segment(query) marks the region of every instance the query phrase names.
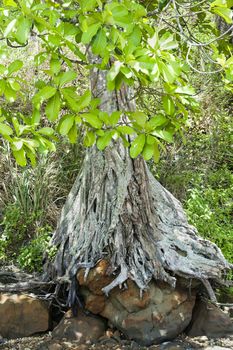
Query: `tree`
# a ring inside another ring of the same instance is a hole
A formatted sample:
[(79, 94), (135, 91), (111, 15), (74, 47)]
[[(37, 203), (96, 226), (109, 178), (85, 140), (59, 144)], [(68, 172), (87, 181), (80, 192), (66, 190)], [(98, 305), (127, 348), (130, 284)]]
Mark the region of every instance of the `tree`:
[[(0, 135), (8, 141), (18, 165), (26, 166), (28, 158), (34, 166), (37, 152), (54, 151), (57, 133), (69, 138), (70, 142), (76, 143), (79, 128), (84, 135), (84, 145), (89, 147), (82, 170), (69, 196), (53, 239), (58, 250), (54, 265), (54, 271), (58, 283), (69, 282), (82, 266), (89, 271), (103, 257), (109, 260), (112, 271), (117, 273), (116, 279), (103, 289), (107, 295), (113, 287), (124, 282), (128, 277), (134, 280), (142, 291), (153, 277), (175, 286), (177, 276), (202, 281), (206, 287), (211, 298), (216, 299), (209, 280), (220, 282), (222, 273), (231, 267), (215, 245), (198, 237), (193, 227), (188, 224), (179, 202), (155, 180), (144, 162), (153, 158), (156, 163), (164, 142), (172, 142), (174, 133), (181, 132), (188, 119), (188, 110), (195, 107), (195, 92), (189, 83), (190, 68), (201, 73), (217, 73), (222, 75), (228, 89), (232, 89), (233, 61), (226, 46), (219, 51), (218, 45), (231, 30), (219, 34), (213, 21), (213, 13), (223, 18), (228, 23), (232, 23), (232, 1), (219, 0), (203, 2), (163, 1), (103, 1), (99, 0), (61, 1), (5, 0), (1, 12), (2, 42), (13, 48), (23, 47), (35, 36), (41, 40), (41, 52), (34, 58), (37, 66), (44, 64), (44, 80), (36, 83), (37, 91), (32, 98), (32, 113), (27, 116), (20, 114), (13, 115), (9, 108), (3, 109), (0, 121)], [(17, 59), (8, 66), (1, 65), (0, 93), (9, 103), (14, 102), (21, 90), (22, 78), (18, 75), (24, 63)], [(158, 112), (153, 115), (148, 107), (148, 114), (136, 107), (137, 92), (151, 85), (156, 87), (158, 95)], [(90, 72), (90, 88), (80, 94), (81, 88), (77, 89), (73, 84), (77, 76), (77, 69)], [(196, 63), (192, 58), (193, 51), (198, 51), (201, 62)]]

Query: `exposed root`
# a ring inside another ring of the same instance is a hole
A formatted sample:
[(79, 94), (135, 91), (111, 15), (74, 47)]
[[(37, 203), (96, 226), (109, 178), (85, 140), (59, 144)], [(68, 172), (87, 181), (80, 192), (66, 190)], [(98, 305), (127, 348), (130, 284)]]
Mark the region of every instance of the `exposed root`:
[(94, 149), (90, 150), (85, 160), (82, 172), (74, 185), (63, 210), (61, 218), (53, 238), (53, 243), (59, 248), (54, 265), (57, 277), (71, 279), (80, 267), (86, 267), (87, 271), (96, 264), (99, 259), (107, 258), (110, 263), (112, 273), (117, 273), (117, 278), (102, 290), (107, 294), (115, 287), (123, 283), (128, 278), (133, 279), (141, 290), (146, 289), (152, 278), (164, 281), (175, 287), (176, 281), (176, 276), (202, 281), (206, 288), (212, 301), (216, 299), (209, 280), (220, 281), (223, 273), (231, 267), (225, 259), (220, 250), (216, 245), (199, 237), (193, 227), (189, 225), (179, 202), (155, 180), (142, 159), (132, 160), (125, 149), (118, 144), (102, 153)]

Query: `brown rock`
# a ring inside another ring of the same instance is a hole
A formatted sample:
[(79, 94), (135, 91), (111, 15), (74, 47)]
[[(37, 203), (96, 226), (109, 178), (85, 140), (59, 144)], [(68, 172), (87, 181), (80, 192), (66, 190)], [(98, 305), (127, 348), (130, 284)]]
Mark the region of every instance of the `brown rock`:
[(140, 290), (132, 280), (128, 280), (127, 285), (127, 289), (123, 290), (119, 293), (119, 289), (117, 288), (114, 289), (111, 294), (111, 298), (112, 300), (116, 299), (128, 312), (135, 312), (146, 308), (149, 304), (151, 300), (150, 296), (151, 296), (149, 291), (145, 291), (142, 296), (141, 298), (140, 295)]
[(204, 335), (210, 338), (222, 337), (230, 335), (233, 335), (233, 323), (228, 315), (226, 314), (220, 309), (216, 306), (212, 304), (203, 302), (204, 301), (198, 301), (195, 306), (191, 323), (186, 333), (190, 336), (200, 336)]
[(99, 317), (87, 316), (80, 310), (77, 317), (73, 317), (70, 311), (67, 312), (64, 317), (55, 329), (53, 330), (52, 335), (53, 339), (63, 339), (74, 340), (78, 342), (79, 344), (89, 342), (94, 342), (98, 340), (102, 336), (105, 334), (105, 328), (106, 330), (105, 322)]
[(80, 285), (80, 286), (84, 286), (88, 288), (91, 292), (97, 295), (103, 295), (102, 288), (111, 283), (114, 278), (108, 275), (108, 272), (109, 264), (106, 260), (102, 260), (92, 269), (91, 269), (86, 279), (85, 278), (85, 269), (80, 269), (77, 274), (77, 278)]
[(2, 336), (6, 338), (12, 338), (25, 337), (36, 333), (45, 331), (48, 329), (49, 321), (49, 317), (48, 308), (46, 303), (34, 297), (22, 294), (23, 295), (15, 294), (0, 294), (0, 328)]
[(101, 289), (113, 280), (107, 274), (108, 263), (104, 262), (98, 264), (98, 267), (91, 270), (85, 282), (82, 273), (78, 274), (79, 283), (82, 285), (81, 291), (83, 295), (87, 309), (108, 319), (109, 323), (124, 333), (128, 338), (136, 341), (143, 345), (150, 345), (154, 343), (159, 343), (165, 340), (174, 338), (186, 328), (190, 322), (195, 301), (195, 295), (189, 296), (186, 288), (179, 288), (173, 289), (165, 283), (159, 283), (151, 282), (148, 289), (140, 297), (140, 290), (132, 280), (127, 280), (127, 289), (121, 290), (118, 287), (111, 291), (108, 299), (103, 295)]
[(84, 297), (86, 301), (85, 306), (88, 310), (94, 314), (100, 314), (103, 310), (105, 306), (105, 299), (106, 299), (104, 295), (95, 295), (90, 292), (87, 288), (82, 288), (81, 295)]

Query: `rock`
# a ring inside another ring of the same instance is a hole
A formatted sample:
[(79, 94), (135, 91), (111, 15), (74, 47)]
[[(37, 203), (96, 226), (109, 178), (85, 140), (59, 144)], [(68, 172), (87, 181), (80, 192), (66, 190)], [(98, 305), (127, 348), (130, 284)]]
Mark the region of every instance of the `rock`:
[(102, 260), (94, 267), (96, 268), (91, 269), (86, 279), (85, 276), (85, 271), (84, 269), (80, 269), (77, 274), (77, 278), (80, 285), (80, 286), (84, 286), (88, 288), (90, 291), (96, 295), (103, 295), (102, 288), (106, 286), (107, 284), (111, 283), (114, 278), (114, 277), (108, 275), (108, 268), (109, 264), (106, 260)]
[(159, 343), (174, 338), (184, 330), (190, 322), (195, 301), (195, 294), (189, 296), (187, 289), (179, 287), (173, 289), (168, 285), (164, 283), (157, 283), (153, 281), (149, 284), (149, 288), (140, 297), (140, 290), (132, 280), (127, 280), (127, 289), (121, 290), (117, 287), (111, 291), (108, 298), (103, 295), (102, 288), (109, 284), (113, 280), (107, 273), (108, 269), (108, 265), (106, 261), (98, 264), (96, 268), (92, 269), (86, 279), (84, 277), (84, 271), (80, 270), (77, 276), (85, 303), (87, 309), (108, 319), (109, 323), (121, 331), (127, 338), (146, 346)]
[(208, 303), (208, 304), (202, 301), (198, 301), (195, 306), (191, 323), (187, 330), (187, 334), (192, 337), (204, 335), (210, 338), (214, 338), (227, 336), (233, 334), (233, 324), (229, 316), (216, 306), (212, 304)]
[(34, 297), (28, 295), (20, 294), (0, 294), (0, 325), (1, 335), (5, 338), (12, 338), (25, 337), (39, 332), (43, 332), (48, 330), (49, 324), (49, 314), (47, 304), (43, 301)]
[(105, 334), (106, 325), (104, 321), (99, 317), (95, 317), (86, 315), (79, 309), (77, 317), (73, 317), (71, 311), (67, 312), (64, 317), (55, 329), (53, 330), (52, 335), (53, 339), (62, 339), (75, 340), (80, 344), (88, 342), (96, 342), (99, 338)]

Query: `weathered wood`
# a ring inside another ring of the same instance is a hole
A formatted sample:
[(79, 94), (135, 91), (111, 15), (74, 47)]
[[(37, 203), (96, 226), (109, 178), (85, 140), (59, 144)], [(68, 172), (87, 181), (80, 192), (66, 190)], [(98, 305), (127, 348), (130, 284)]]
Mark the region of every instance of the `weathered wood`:
[(42, 278), (39, 276), (36, 277), (30, 274), (28, 274), (24, 272), (19, 271), (15, 272), (15, 271), (6, 270), (4, 271), (0, 271), (0, 293), (10, 293), (17, 292), (15, 293), (26, 292), (32, 292), (39, 291), (43, 289), (47, 289), (47, 290), (56, 283), (53, 281), (42, 281)]
[(34, 291), (40, 289), (40, 290), (44, 288), (44, 287), (48, 288), (49, 286), (54, 285), (54, 282), (33, 281), (27, 281), (29, 282), (19, 282), (15, 283), (5, 284), (0, 283), (0, 293), (5, 293), (9, 292), (10, 293), (15, 292), (19, 293), (21, 292), (25, 292)]
[[(103, 290), (107, 295), (113, 287), (121, 284), (129, 278), (135, 281), (141, 290), (145, 289), (152, 278), (164, 281), (175, 287), (177, 276), (203, 281), (212, 299), (214, 299), (213, 291), (208, 281), (221, 281), (222, 274), (231, 268), (230, 264), (226, 261), (219, 248), (214, 244), (199, 237), (194, 227), (189, 225), (181, 205), (153, 176), (142, 158), (132, 160), (127, 149), (118, 141), (113, 141), (111, 145), (103, 152), (98, 151), (95, 147), (87, 151), (82, 170), (75, 183), (69, 195), (52, 241), (59, 248), (54, 264), (55, 275), (68, 280), (74, 276), (80, 267), (86, 267), (88, 272), (90, 268), (96, 264), (99, 259), (109, 259), (111, 267), (111, 272), (117, 275), (116, 279)], [(125, 86), (119, 91), (108, 92), (106, 86), (105, 72), (95, 70), (92, 75), (91, 83), (94, 96), (102, 98), (103, 103), (101, 108), (110, 113), (118, 109), (131, 110), (135, 107), (131, 98), (132, 94)]]

